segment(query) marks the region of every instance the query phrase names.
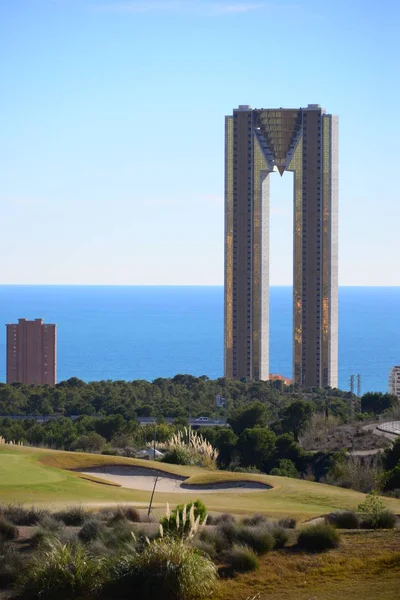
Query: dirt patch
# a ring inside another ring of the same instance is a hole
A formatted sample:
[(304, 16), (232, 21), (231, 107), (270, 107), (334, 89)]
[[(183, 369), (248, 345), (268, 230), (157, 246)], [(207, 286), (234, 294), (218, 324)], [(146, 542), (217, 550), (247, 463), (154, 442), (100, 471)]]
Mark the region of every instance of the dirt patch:
[(99, 475), (106, 481), (110, 481), (121, 486), (121, 487), (143, 491), (150, 491), (154, 488), (155, 478), (158, 477), (156, 488), (156, 492), (173, 493), (181, 493), (187, 491), (200, 491), (206, 493), (223, 493), (236, 491), (238, 490), (248, 492), (264, 491), (272, 487), (262, 483), (251, 481), (234, 481), (220, 482), (212, 484), (203, 484), (188, 485), (183, 482), (188, 478), (160, 471), (140, 467), (120, 466), (106, 466), (102, 467), (97, 467), (78, 471), (85, 475), (95, 475), (98, 479)]

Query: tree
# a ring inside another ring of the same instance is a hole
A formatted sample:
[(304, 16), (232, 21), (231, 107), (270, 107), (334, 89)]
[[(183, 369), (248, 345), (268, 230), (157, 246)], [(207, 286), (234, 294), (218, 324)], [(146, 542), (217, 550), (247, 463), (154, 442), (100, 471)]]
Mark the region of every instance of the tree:
[(259, 426), (265, 426), (266, 424), (267, 410), (265, 405), (260, 402), (253, 402), (249, 407), (235, 413), (235, 415), (228, 419), (228, 422), (231, 426), (235, 434), (239, 435), (247, 429)]
[(284, 433), (292, 432), (296, 441), (298, 441), (301, 434), (304, 430), (310, 419), (313, 411), (311, 405), (307, 402), (303, 400), (299, 400), (292, 403), (283, 410), (282, 415), (282, 428)]
[(383, 465), (385, 470), (389, 470), (393, 469), (400, 464), (400, 438), (398, 438), (393, 444), (392, 446), (386, 449), (383, 455)]
[(299, 477), (299, 473), (296, 468), (295, 464), (289, 459), (283, 459), (279, 461), (278, 466), (272, 469), (270, 472), (271, 475), (283, 476), (286, 477), (297, 478)]
[(391, 408), (397, 402), (397, 398), (395, 396), (388, 394), (384, 394), (377, 392), (368, 392), (362, 396), (361, 401), (361, 408), (362, 412), (370, 413), (379, 414), (386, 410)]
[(238, 442), (238, 448), (241, 454), (242, 462), (244, 466), (254, 466), (263, 471), (268, 471), (274, 460), (276, 436), (273, 432), (265, 427), (255, 426), (257, 427), (245, 429), (240, 436)]
[(234, 453), (237, 447), (238, 438), (232, 430), (227, 428), (222, 428), (216, 433), (213, 444), (219, 451), (218, 461), (218, 465), (225, 467), (229, 465), (233, 458)]

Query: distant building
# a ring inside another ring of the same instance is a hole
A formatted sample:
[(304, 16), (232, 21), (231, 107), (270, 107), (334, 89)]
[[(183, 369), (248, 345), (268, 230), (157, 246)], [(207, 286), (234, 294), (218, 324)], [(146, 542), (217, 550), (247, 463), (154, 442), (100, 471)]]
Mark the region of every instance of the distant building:
[(18, 324), (7, 324), (7, 370), (6, 379), (8, 383), (20, 382), (25, 384), (40, 385), (46, 384), (55, 385), (56, 381), (56, 324), (43, 324), (42, 318), (31, 321), (20, 318)]
[(395, 395), (396, 396), (400, 398), (400, 366), (395, 366), (390, 370), (389, 377), (389, 394)]
[(294, 380), (285, 377), (279, 374), (274, 374), (270, 373), (269, 376), (269, 380), (272, 381), (280, 381), (285, 385), (287, 386), (292, 385), (293, 381)]

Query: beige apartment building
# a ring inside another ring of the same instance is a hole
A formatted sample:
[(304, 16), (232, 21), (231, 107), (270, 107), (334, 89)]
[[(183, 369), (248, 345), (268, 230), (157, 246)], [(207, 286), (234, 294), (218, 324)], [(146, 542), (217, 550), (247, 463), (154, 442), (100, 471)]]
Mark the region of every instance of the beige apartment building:
[(225, 377), (269, 380), (269, 187), (272, 172), (292, 171), (294, 175), (293, 268), (293, 380), (302, 386), (326, 386), (337, 387), (338, 372), (338, 118), (328, 114), (318, 105), (312, 104), (306, 108), (288, 109), (253, 109), (248, 105), (241, 106), (225, 119), (225, 302), (224, 367)]
[(19, 319), (18, 324), (7, 324), (7, 362), (6, 377), (7, 383), (20, 382), (25, 384), (40, 385), (46, 384), (55, 386), (56, 380), (56, 324), (43, 324), (42, 318), (31, 321), (24, 319)]
[(390, 370), (389, 375), (389, 394), (391, 394), (400, 398), (400, 366), (395, 366)]

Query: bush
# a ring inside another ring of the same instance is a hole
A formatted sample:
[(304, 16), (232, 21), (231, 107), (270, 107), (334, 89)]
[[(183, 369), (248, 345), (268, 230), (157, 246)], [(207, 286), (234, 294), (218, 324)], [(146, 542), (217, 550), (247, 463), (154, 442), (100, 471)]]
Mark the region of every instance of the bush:
[(85, 511), (82, 507), (78, 506), (73, 506), (61, 511), (54, 514), (55, 518), (61, 521), (68, 526), (78, 526), (83, 525), (86, 519), (90, 518), (91, 514), (87, 511)]
[(8, 544), (2, 544), (0, 547), (0, 589), (9, 586), (15, 582), (24, 568), (24, 562), (21, 556)]
[(261, 514), (256, 514), (249, 517), (247, 517), (242, 520), (242, 523), (247, 526), (258, 526), (263, 525), (265, 526), (270, 525), (270, 522), (266, 516)]
[(321, 552), (338, 547), (340, 543), (340, 537), (338, 532), (332, 525), (323, 523), (308, 526), (301, 530), (298, 537), (297, 544), (300, 549), (310, 552)]
[(139, 511), (136, 508), (128, 506), (119, 506), (113, 511), (108, 511), (108, 520), (113, 523), (120, 521), (141, 522), (141, 519)]
[(226, 540), (225, 545), (229, 546), (238, 541), (239, 537), (239, 532), (242, 526), (233, 522), (228, 522), (218, 526), (217, 531), (222, 538)]
[(342, 529), (358, 529), (360, 525), (360, 521), (358, 515), (353, 511), (338, 511), (340, 512), (331, 513), (325, 517), (325, 521), (337, 528)]
[(189, 449), (182, 447), (176, 447), (166, 452), (160, 462), (179, 465), (194, 466), (196, 461)]
[(300, 474), (295, 465), (293, 461), (289, 459), (282, 459), (278, 461), (278, 466), (273, 468), (270, 472), (270, 475), (287, 477), (294, 478), (299, 478)]
[(35, 533), (32, 537), (30, 541), (32, 546), (37, 548), (44, 549), (48, 549), (52, 548), (53, 544), (59, 541), (55, 531), (49, 530), (41, 526), (39, 526)]
[(63, 523), (55, 518), (50, 514), (40, 517), (39, 524), (41, 528), (48, 530), (46, 531), (56, 532), (60, 531), (63, 527), (65, 527)]
[(2, 515), (12, 523), (19, 526), (27, 526), (36, 525), (44, 516), (48, 516), (51, 514), (49, 512), (43, 509), (39, 509), (32, 507), (28, 509), (18, 504), (9, 504), (11, 505), (6, 505), (0, 508), (0, 517)]
[(224, 554), (224, 561), (229, 568), (234, 572), (242, 572), (253, 571), (259, 568), (259, 561), (256, 554), (252, 549), (244, 545), (236, 544)]
[(216, 525), (214, 526), (220, 525), (226, 523), (235, 523), (235, 519), (234, 516), (228, 513), (223, 513), (223, 514), (213, 517), (208, 517), (207, 523), (210, 525)]
[(17, 527), (4, 517), (0, 518), (0, 541), (9, 541), (17, 539), (19, 536), (19, 532)]
[(99, 591), (103, 583), (104, 571), (104, 565), (102, 559), (90, 557), (83, 547), (69, 544), (63, 545), (59, 542), (53, 542), (52, 547), (45, 554), (35, 558), (28, 566), (21, 582), (24, 589), (30, 597), (38, 597), (49, 600), (71, 600), (91, 597)]
[(280, 526), (286, 529), (295, 529), (296, 527), (297, 522), (296, 519), (292, 518), (283, 518), (278, 521), (278, 526)]
[(85, 543), (89, 543), (102, 537), (105, 530), (105, 526), (102, 522), (97, 519), (93, 519), (86, 521), (86, 522), (78, 533), (78, 539)]
[(282, 527), (278, 525), (276, 525), (270, 530), (274, 543), (274, 548), (278, 549), (282, 549), (288, 543), (289, 539), (289, 535), (285, 528)]
[(216, 529), (207, 527), (202, 529), (198, 537), (201, 542), (205, 544), (212, 545), (217, 553), (223, 552), (229, 545), (227, 539), (220, 529)]
[(389, 509), (385, 509), (374, 514), (365, 514), (361, 516), (360, 528), (365, 529), (393, 529), (396, 524), (396, 516)]
[(141, 522), (141, 517), (139, 512), (136, 508), (129, 506), (123, 506), (118, 508), (120, 508), (120, 509), (123, 513), (128, 521), (136, 523)]
[(212, 560), (215, 560), (218, 554), (216, 548), (214, 544), (210, 542), (204, 541), (199, 538), (195, 538), (193, 542), (194, 547), (201, 553), (204, 554), (208, 555)]
[(265, 527), (242, 527), (238, 532), (237, 542), (245, 544), (258, 554), (264, 554), (274, 549), (275, 541), (270, 529)]
[(396, 521), (395, 515), (386, 509), (383, 501), (375, 492), (371, 492), (367, 496), (364, 502), (359, 505), (357, 509), (360, 514), (361, 524), (359, 525), (363, 528), (373, 529), (382, 528), (393, 528)]
[(132, 531), (127, 520), (124, 522), (120, 521), (112, 528), (106, 529), (104, 533), (103, 538), (105, 545), (109, 548), (114, 548), (118, 549), (119, 547), (129, 545), (133, 543), (134, 539), (132, 535)]
[(112, 561), (110, 571), (112, 581), (107, 591), (111, 597), (127, 597), (134, 596), (138, 600), (147, 600), (152, 597), (158, 600), (199, 600), (211, 597), (215, 585), (216, 577), (216, 569), (211, 560), (183, 541), (169, 538), (165, 538), (151, 543), (140, 553), (123, 554)]
[(205, 522), (207, 515), (207, 510), (204, 504), (199, 499), (194, 502), (190, 502), (186, 505), (178, 505), (172, 512), (170, 516), (166, 515), (160, 522), (163, 528), (164, 533), (174, 534), (178, 534), (178, 523), (179, 525), (179, 532), (186, 533), (190, 530), (191, 526), (190, 517), (190, 513), (193, 506), (194, 521), (199, 518), (201, 524)]

